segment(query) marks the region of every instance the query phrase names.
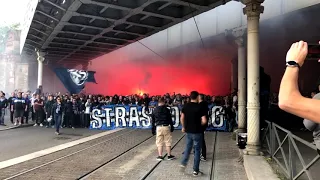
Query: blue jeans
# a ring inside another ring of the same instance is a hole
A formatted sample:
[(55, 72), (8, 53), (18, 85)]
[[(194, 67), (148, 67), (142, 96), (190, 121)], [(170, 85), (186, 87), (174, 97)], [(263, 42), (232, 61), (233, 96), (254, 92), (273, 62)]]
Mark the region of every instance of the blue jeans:
[(194, 150), (194, 159), (193, 170), (197, 172), (199, 172), (200, 158), (201, 153), (202, 141), (203, 133), (187, 133), (186, 136), (186, 145), (185, 150), (183, 156), (183, 160), (182, 158), (181, 164), (185, 166), (187, 165), (192, 148), (193, 146)]
[(60, 133), (59, 132), (60, 126), (61, 126), (62, 118), (62, 114), (56, 114), (55, 112), (54, 117), (56, 132)]
[(4, 108), (0, 108), (0, 125), (4, 124), (4, 116), (6, 112), (6, 109)]
[(3, 125), (4, 123), (5, 109), (6, 108), (0, 108), (0, 112), (1, 110), (0, 115), (0, 125)]

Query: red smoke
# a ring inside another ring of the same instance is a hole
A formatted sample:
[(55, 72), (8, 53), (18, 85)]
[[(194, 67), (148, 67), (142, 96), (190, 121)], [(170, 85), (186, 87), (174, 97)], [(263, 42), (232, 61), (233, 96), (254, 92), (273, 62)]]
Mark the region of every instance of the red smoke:
[[(173, 93), (189, 94), (193, 89), (206, 94), (219, 95), (230, 93), (231, 71), (231, 59), (235, 57), (235, 49), (227, 45), (223, 48), (212, 50), (206, 50), (202, 47), (185, 47), (175, 50), (174, 55), (167, 55), (163, 58), (153, 55), (143, 58), (131, 58), (136, 56), (135, 52), (131, 52), (121, 49), (108, 54), (93, 60), (89, 70), (97, 71), (95, 75), (98, 84), (87, 83), (86, 88), (86, 93), (100, 93), (106, 95), (112, 95), (116, 94), (121, 95), (136, 94), (147, 93), (151, 95), (161, 95), (168, 92)], [(230, 53), (223, 53), (221, 52), (229, 52)]]

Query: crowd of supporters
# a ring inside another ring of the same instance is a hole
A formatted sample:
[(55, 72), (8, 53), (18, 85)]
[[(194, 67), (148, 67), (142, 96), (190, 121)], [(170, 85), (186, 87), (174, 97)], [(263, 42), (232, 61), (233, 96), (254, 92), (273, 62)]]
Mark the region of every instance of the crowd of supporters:
[[(49, 122), (47, 121), (53, 114), (53, 107), (58, 97), (61, 99), (63, 105), (61, 110), (62, 112), (61, 128), (89, 127), (90, 123), (90, 113), (94, 107), (100, 107), (104, 105), (136, 105), (149, 107), (153, 107), (157, 106), (159, 98), (163, 97), (167, 106), (182, 106), (190, 101), (189, 95), (174, 94), (176, 93), (161, 95), (151, 96), (147, 94), (139, 95), (138, 94), (125, 96), (119, 95), (108, 96), (100, 95), (93, 95), (77, 94), (71, 95), (67, 93), (66, 94), (54, 93), (33, 93), (27, 92), (23, 93), (19, 92), (15, 92), (6, 98), (5, 94), (2, 91), (0, 99), (0, 107), (3, 112), (3, 117), (5, 113), (5, 108), (10, 114), (10, 121), (15, 125), (19, 125), (31, 122), (28, 120), (31, 119), (35, 126), (54, 127), (55, 121), (53, 120)], [(236, 93), (228, 96), (213, 96), (205, 95), (205, 99), (209, 105), (216, 105), (225, 107), (229, 118), (235, 119), (235, 114), (237, 103)], [(0, 125), (5, 123), (0, 121)]]

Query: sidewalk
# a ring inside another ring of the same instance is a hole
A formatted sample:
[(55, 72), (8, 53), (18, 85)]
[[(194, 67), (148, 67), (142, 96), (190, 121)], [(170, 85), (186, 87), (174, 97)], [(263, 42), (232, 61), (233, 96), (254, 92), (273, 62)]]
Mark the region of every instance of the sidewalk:
[(18, 128), (28, 127), (33, 126), (34, 122), (33, 124), (32, 121), (33, 120), (29, 119), (29, 124), (24, 124), (20, 126), (13, 126), (15, 125), (10, 122), (10, 117), (6, 114), (4, 122), (6, 124), (4, 125), (6, 126), (0, 125), (0, 131), (8, 130)]
[(214, 162), (214, 171), (213, 176), (214, 176), (213, 180), (247, 180), (247, 176), (243, 164), (237, 161), (239, 156), (239, 150), (237, 146), (236, 147), (236, 143), (231, 137), (231, 133), (223, 132), (218, 132), (218, 136), (217, 136), (215, 153)]
[(198, 177), (193, 177), (192, 175), (193, 155), (190, 156), (190, 161), (185, 172), (180, 172), (179, 166), (184, 148), (185, 144), (185, 140), (180, 141), (180, 143), (174, 148), (172, 152), (177, 158), (177, 160), (171, 161), (162, 161), (159, 165), (150, 175), (146, 180), (182, 180), (180, 179), (186, 180), (201, 179), (206, 180), (210, 179), (219, 180), (247, 180), (246, 173), (243, 164), (237, 162), (239, 156), (239, 152), (238, 148), (235, 143), (235, 141), (231, 139), (231, 133), (217, 132), (216, 143), (214, 136), (215, 132), (207, 132), (205, 136), (206, 140), (207, 150), (207, 162), (200, 162), (200, 170), (204, 173)]

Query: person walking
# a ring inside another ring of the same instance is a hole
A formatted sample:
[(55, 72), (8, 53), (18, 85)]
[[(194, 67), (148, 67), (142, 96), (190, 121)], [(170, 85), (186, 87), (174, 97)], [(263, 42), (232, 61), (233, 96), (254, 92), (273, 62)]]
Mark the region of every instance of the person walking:
[(60, 133), (60, 128), (62, 121), (62, 114), (64, 109), (64, 105), (61, 101), (61, 99), (62, 98), (58, 97), (56, 98), (56, 102), (53, 104), (51, 113), (55, 122), (55, 126), (56, 130), (55, 132), (58, 136)]
[(156, 107), (151, 115), (152, 121), (152, 134), (157, 136), (156, 137), (156, 145), (158, 149), (158, 155), (157, 160), (161, 161), (165, 158), (162, 155), (163, 151), (163, 147), (165, 144), (168, 157), (168, 160), (172, 160), (176, 157), (171, 154), (172, 136), (172, 134), (171, 134), (174, 130), (172, 118), (170, 111), (165, 104), (165, 99), (161, 97), (158, 103), (158, 106)]
[(206, 113), (202, 110), (201, 106), (198, 102), (198, 98), (199, 94), (197, 91), (191, 91), (190, 96), (191, 102), (186, 104), (185, 105), (182, 109), (181, 118), (182, 132), (187, 134), (186, 135), (186, 144), (183, 156), (180, 167), (182, 171), (184, 171), (188, 162), (192, 148), (194, 148), (194, 154), (193, 175), (195, 176), (199, 176), (197, 175), (201, 174), (199, 169), (201, 149), (203, 137), (203, 131), (204, 127), (207, 123)]

